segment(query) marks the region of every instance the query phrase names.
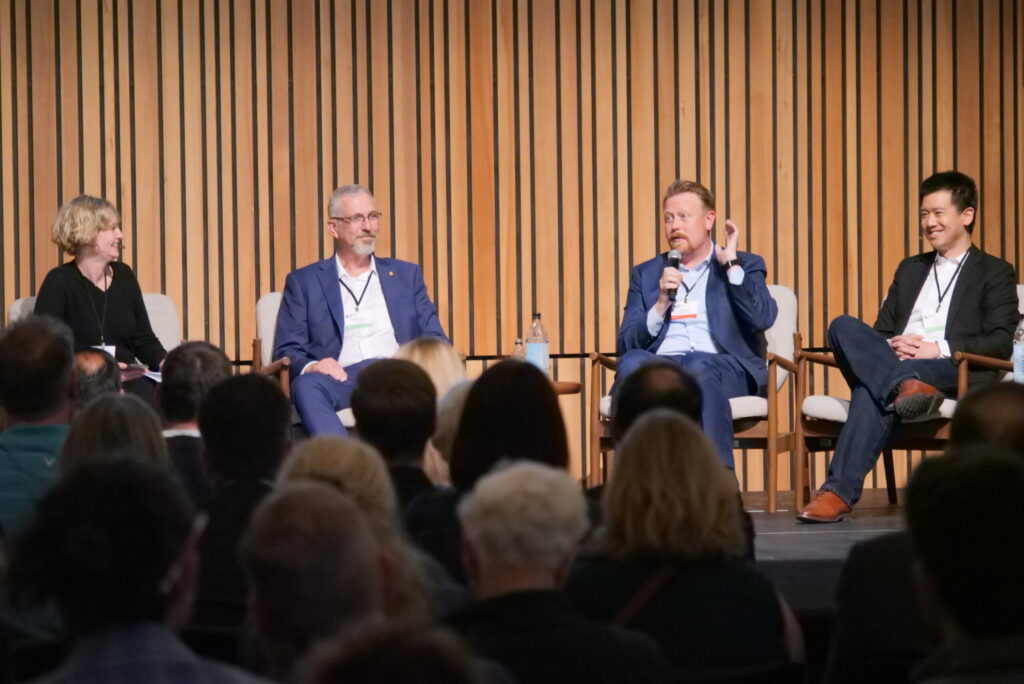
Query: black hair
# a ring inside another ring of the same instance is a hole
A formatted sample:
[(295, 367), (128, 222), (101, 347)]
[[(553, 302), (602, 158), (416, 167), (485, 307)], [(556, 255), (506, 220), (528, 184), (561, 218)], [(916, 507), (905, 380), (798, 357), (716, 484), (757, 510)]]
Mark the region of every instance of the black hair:
[(351, 408), (355, 417), (359, 436), (376, 448), (388, 463), (408, 462), (415, 463), (421, 462), (424, 449), (435, 428), (437, 412), (436, 390), (428, 374), (413, 362), (397, 359), (383, 359), (370, 364), (359, 372), (351, 399)]

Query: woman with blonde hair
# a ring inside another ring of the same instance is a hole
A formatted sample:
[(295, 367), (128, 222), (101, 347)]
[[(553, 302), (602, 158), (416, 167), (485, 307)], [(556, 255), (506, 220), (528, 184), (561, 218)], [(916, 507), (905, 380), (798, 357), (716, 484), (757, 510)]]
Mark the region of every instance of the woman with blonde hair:
[(445, 340), (434, 337), (421, 337), (409, 341), (399, 347), (393, 358), (411, 361), (423, 369), (431, 379), (436, 389), (438, 400), (444, 397), (453, 386), (465, 380), (466, 375), (464, 362), (454, 347)]
[(603, 498), (604, 520), (586, 557), (580, 560), (570, 575), (567, 590), (582, 615), (643, 631), (659, 643), (680, 677), (697, 677), (785, 668), (803, 660), (802, 636), (790, 610), (768, 580), (744, 557), (746, 547), (741, 515), (736, 503), (736, 486), (729, 472), (722, 466), (714, 448), (694, 421), (676, 412), (660, 409), (645, 414), (629, 429), (619, 447), (616, 466)]
[(330, 436), (317, 436), (297, 444), (279, 470), (278, 483), (307, 479), (328, 483), (351, 496), (365, 515), (375, 536), (391, 560), (392, 582), (386, 610), (388, 616), (422, 622), (447, 613), (466, 601), (466, 593), (445, 577), (443, 569), (407, 542), (398, 514), (398, 503), (384, 460), (373, 447), (359, 441)]
[[(123, 244), (120, 214), (108, 200), (82, 194), (66, 203), (60, 209), (51, 229), (52, 241), (73, 259), (49, 271), (40, 286), (34, 312), (52, 316), (67, 323), (73, 332), (75, 352), (97, 346), (116, 358), (122, 369), (138, 361), (155, 371), (166, 353), (152, 329), (136, 276), (129, 266), (119, 261)], [(152, 403), (153, 385), (148, 379), (137, 377), (125, 382), (125, 390), (141, 395)]]

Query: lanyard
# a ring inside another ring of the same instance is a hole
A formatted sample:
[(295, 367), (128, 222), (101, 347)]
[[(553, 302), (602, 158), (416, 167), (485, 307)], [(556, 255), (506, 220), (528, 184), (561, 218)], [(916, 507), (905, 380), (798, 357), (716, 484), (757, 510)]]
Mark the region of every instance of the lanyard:
[[(109, 285), (107, 278), (106, 268), (104, 268), (104, 281), (103, 300), (102, 315), (97, 311), (91, 294), (88, 288), (83, 281), (82, 286), (93, 313), (98, 325), (101, 346), (105, 346), (105, 340), (104, 331), (107, 308)], [(84, 274), (79, 270), (80, 274), (84, 282), (88, 280)]]
[(371, 270), (363, 289), (358, 299), (355, 295), (353, 290), (339, 277), (339, 282), (344, 289), (350, 294), (355, 303), (355, 311), (358, 312), (361, 304), (366, 294), (374, 272)]
[(687, 286), (685, 281), (680, 280), (681, 284), (685, 291), (683, 303), (688, 303), (688, 297), (692, 290), (695, 289), (702, 279), (711, 268), (710, 263), (708, 263), (703, 271), (694, 282), (692, 286)]
[(935, 312), (939, 312), (944, 298), (948, 292), (953, 283), (956, 279), (962, 267), (968, 253), (965, 253), (958, 263), (957, 267), (952, 277), (944, 289), (940, 289), (937, 274), (937, 266), (935, 262), (933, 262), (933, 272), (934, 280), (938, 297), (938, 303)]

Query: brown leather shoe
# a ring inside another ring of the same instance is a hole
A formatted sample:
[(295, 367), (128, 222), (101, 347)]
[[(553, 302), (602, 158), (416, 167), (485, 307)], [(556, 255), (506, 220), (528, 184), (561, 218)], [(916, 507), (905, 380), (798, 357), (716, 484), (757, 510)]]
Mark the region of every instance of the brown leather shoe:
[(902, 382), (893, 403), (894, 410), (903, 421), (921, 420), (938, 415), (939, 409), (944, 399), (943, 393), (934, 387), (915, 379), (909, 379)]
[(840, 497), (830, 491), (821, 490), (815, 497), (796, 517), (800, 522), (809, 523), (833, 523), (842, 521), (851, 510)]

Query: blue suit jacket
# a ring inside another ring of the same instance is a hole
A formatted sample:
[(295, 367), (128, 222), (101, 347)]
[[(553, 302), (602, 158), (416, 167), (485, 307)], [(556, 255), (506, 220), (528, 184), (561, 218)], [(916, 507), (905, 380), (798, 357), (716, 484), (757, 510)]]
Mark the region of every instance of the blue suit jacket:
[[(296, 378), (307, 364), (325, 358), (338, 358), (343, 344), (344, 311), (334, 254), (329, 257), (297, 270), (287, 276), (275, 332), (274, 358), (289, 357), (291, 378)], [(402, 344), (417, 337), (431, 336), (448, 340), (438, 320), (435, 307), (428, 297), (420, 266), (396, 259), (375, 257), (377, 272), (397, 342)]]
[[(762, 393), (767, 384), (766, 343), (764, 332), (774, 323), (778, 310), (765, 282), (766, 268), (764, 261), (760, 256), (740, 251), (737, 256), (745, 275), (743, 282), (737, 286), (728, 281), (725, 268), (712, 258), (705, 297), (711, 335), (721, 352), (734, 356), (754, 379)], [(647, 313), (657, 300), (661, 275), (666, 264), (666, 253), (633, 267), (621, 326), (617, 338), (617, 351), (620, 355), (632, 349), (643, 349), (656, 353), (670, 326), (664, 324), (658, 336), (651, 336), (647, 328)]]

